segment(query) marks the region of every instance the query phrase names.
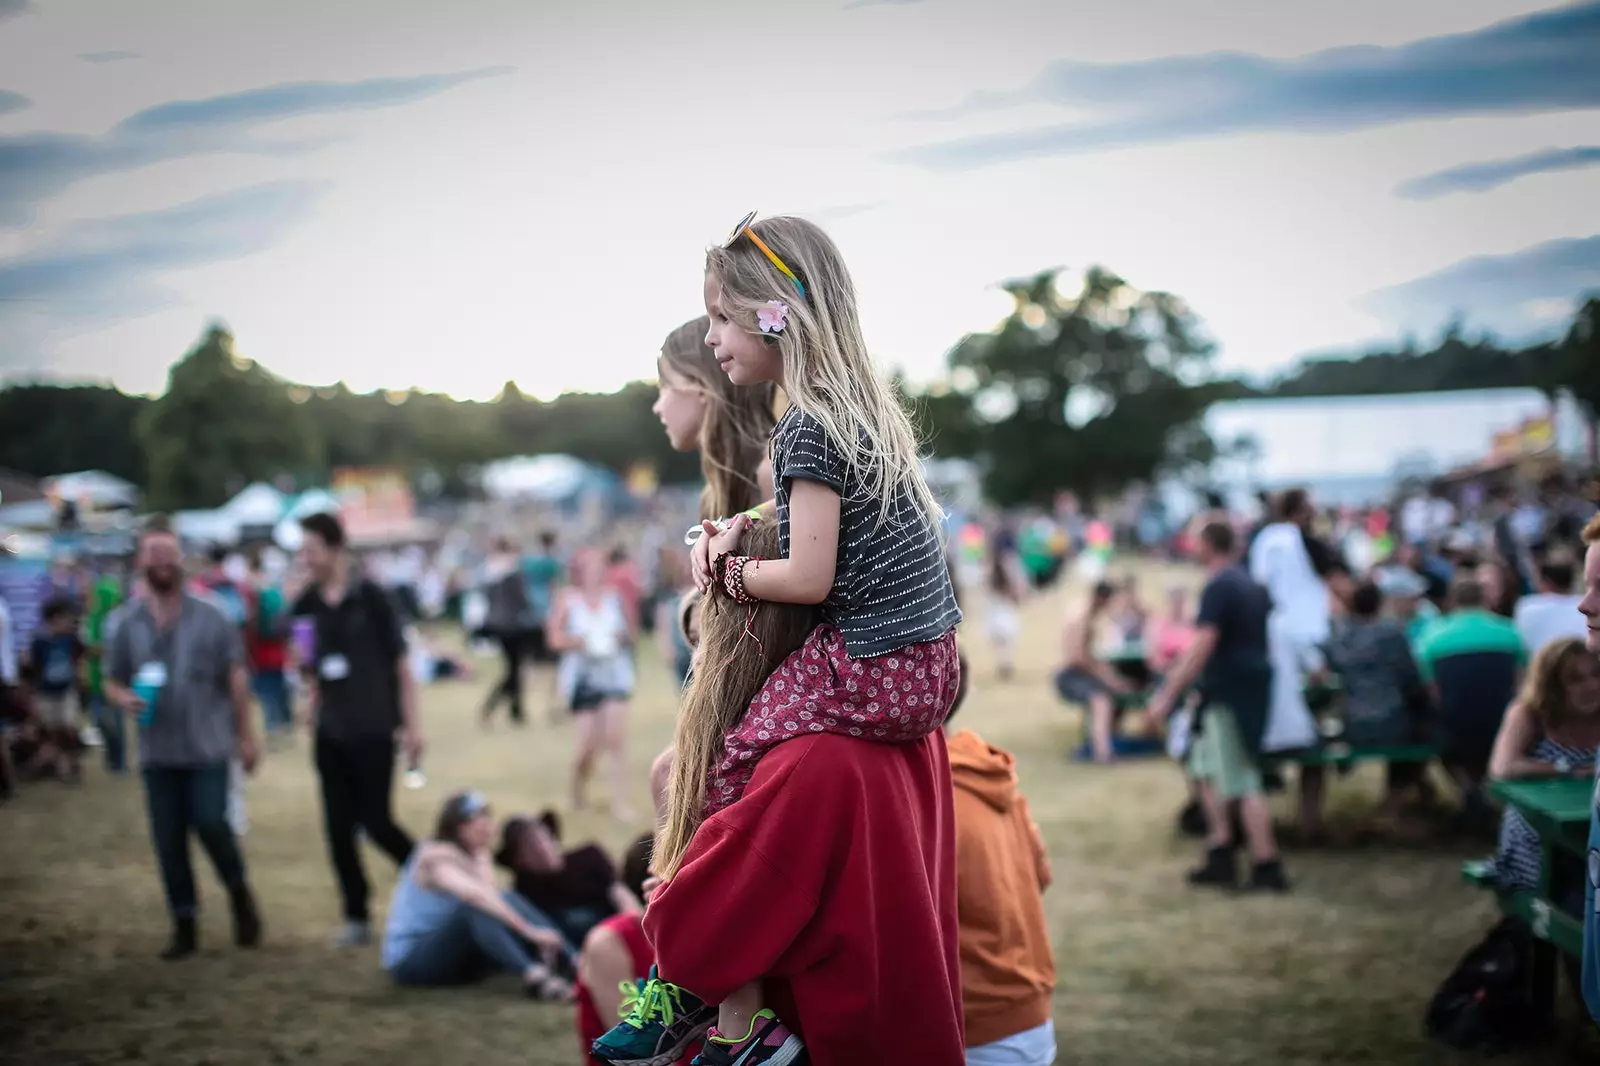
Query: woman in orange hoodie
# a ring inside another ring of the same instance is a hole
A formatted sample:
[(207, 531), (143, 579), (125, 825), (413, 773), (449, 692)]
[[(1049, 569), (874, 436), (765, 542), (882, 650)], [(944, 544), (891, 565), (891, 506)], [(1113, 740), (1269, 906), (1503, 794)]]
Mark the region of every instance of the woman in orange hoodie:
[(948, 717), (946, 726), (955, 813), (959, 939), (968, 1066), (1047, 1066), (1056, 1060), (1056, 1041), (1051, 1009), (1056, 971), (1041, 895), (1053, 880), (1050, 864), (1040, 833), (1019, 790), (1013, 755), (988, 744), (972, 731), (951, 732)]

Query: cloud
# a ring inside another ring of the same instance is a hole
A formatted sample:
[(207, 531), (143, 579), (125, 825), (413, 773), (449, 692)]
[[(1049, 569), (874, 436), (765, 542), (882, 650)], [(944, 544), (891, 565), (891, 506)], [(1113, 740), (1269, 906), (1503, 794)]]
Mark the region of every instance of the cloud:
[(817, 222), (836, 222), (878, 210), (887, 205), (888, 201), (884, 200), (839, 204), (824, 206), (805, 213), (807, 217)]
[(871, 7), (890, 6), (908, 6), (924, 2), (924, 0), (850, 0), (842, 5), (842, 10), (853, 10)]
[(957, 110), (920, 117), (960, 117), (1041, 102), (1094, 111), (1098, 116), (1085, 122), (958, 138), (907, 149), (894, 158), (933, 169), (968, 169), (1013, 160), (1254, 131), (1287, 130), (1346, 131), (1425, 118), (1585, 109), (1600, 105), (1600, 3), (1590, 1), (1534, 14), (1466, 33), (1428, 38), (1393, 47), (1343, 47), (1284, 61), (1245, 53), (1214, 53), (1114, 64), (1059, 61), (1047, 67), (1025, 89), (1009, 93), (979, 93)]
[(308, 214), (321, 189), (314, 182), (290, 181), (251, 186), (157, 211), (83, 221), (71, 227), (46, 247), (0, 261), (0, 330), (7, 338), (0, 350), (0, 368), (36, 361), (38, 344), (53, 330), (65, 325), (100, 324), (161, 309), (181, 301), (179, 296), (153, 279), (161, 273), (249, 255), (271, 246)]
[(0, 89), (0, 115), (23, 109), (31, 105), (30, 99), (22, 94), (6, 90)]
[(28, 223), (37, 204), (67, 186), (88, 177), (195, 155), (222, 151), (279, 154), (306, 150), (308, 142), (277, 143), (255, 140), (248, 136), (263, 124), (296, 117), (390, 106), (416, 101), (471, 81), (506, 73), (511, 68), (497, 67), (456, 73), (338, 83), (319, 82), (277, 85), (204, 99), (163, 104), (132, 114), (102, 137), (40, 132), (0, 137), (0, 226)]
[(27, 12), (31, 10), (31, 6), (27, 0), (0, 0), (0, 20)]
[(1509, 254), (1471, 258), (1420, 278), (1366, 295), (1357, 304), (1397, 328), (1425, 333), (1458, 316), (1477, 326), (1486, 327), (1514, 340), (1550, 334), (1565, 327), (1572, 308), (1583, 294), (1600, 289), (1600, 235), (1551, 241)]
[(81, 53), (76, 57), (81, 61), (93, 64), (108, 64), (142, 58), (141, 54), (136, 52), (123, 50), (107, 50)]
[(1427, 200), (1458, 192), (1484, 192), (1531, 175), (1600, 165), (1600, 146), (1579, 146), (1568, 148), (1552, 148), (1508, 159), (1471, 163), (1428, 174), (1405, 182), (1396, 191), (1397, 195), (1410, 199)]

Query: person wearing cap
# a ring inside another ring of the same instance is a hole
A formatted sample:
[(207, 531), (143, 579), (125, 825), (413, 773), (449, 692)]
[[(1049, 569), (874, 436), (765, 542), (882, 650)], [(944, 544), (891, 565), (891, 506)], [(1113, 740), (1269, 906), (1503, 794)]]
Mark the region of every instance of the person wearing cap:
[(1440, 615), (1436, 606), (1426, 598), (1429, 586), (1426, 579), (1406, 566), (1396, 565), (1377, 568), (1373, 573), (1373, 581), (1383, 600), (1386, 615), (1404, 628), (1407, 640), (1414, 646), (1426, 630)]
[(494, 831), (491, 808), (481, 793), (470, 791), (451, 796), (443, 805), (433, 838), (419, 843), (402, 869), (390, 905), (381, 954), (383, 968), (397, 984), (410, 987), (443, 987), (472, 983), (500, 970), (520, 976), (525, 993), (533, 999), (567, 1002), (572, 996), (572, 986), (555, 972), (558, 965), (572, 962), (572, 950), (547, 916), (512, 892), (503, 892), (497, 885), (491, 848)]

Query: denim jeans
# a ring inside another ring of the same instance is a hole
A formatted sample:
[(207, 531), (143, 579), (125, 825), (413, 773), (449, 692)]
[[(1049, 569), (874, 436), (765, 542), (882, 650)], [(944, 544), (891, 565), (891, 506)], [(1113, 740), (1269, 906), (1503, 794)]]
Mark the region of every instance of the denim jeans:
[[(415, 944), (391, 969), (391, 978), (400, 985), (416, 987), (440, 987), (474, 982), (498, 970), (520, 975), (540, 959), (537, 951), (499, 920), (462, 902), (443, 924)], [(506, 903), (533, 926), (555, 930), (555, 925), (545, 914), (514, 892), (506, 891), (502, 896)], [(566, 962), (573, 963), (577, 950), (568, 942), (564, 952)]]
[(229, 765), (225, 762), (203, 766), (146, 768), (142, 771), (151, 832), (169, 908), (175, 919), (195, 916), (198, 902), (189, 850), (189, 833), (198, 837), (223, 884), (232, 892), (247, 886), (242, 856), (227, 816), (230, 775)]
[(123, 713), (108, 702), (103, 694), (94, 694), (90, 700), (90, 719), (102, 733), (105, 763), (108, 772), (119, 774), (126, 770), (126, 725)]
[(265, 731), (269, 733), (291, 732), (293, 723), (287, 677), (283, 670), (262, 670), (252, 675), (252, 688), (261, 708)]

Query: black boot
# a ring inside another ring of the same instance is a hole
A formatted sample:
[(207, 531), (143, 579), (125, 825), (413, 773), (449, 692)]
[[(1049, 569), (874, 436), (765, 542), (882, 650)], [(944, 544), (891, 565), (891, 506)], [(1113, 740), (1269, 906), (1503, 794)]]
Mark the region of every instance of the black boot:
[(197, 927), (196, 920), (193, 916), (175, 918), (172, 937), (168, 945), (160, 954), (160, 959), (167, 961), (177, 961), (193, 955), (197, 950)]
[(242, 948), (254, 948), (260, 944), (262, 935), (262, 925), (253, 895), (247, 885), (230, 891), (230, 900), (233, 919), (235, 944)]
[(1279, 859), (1272, 859), (1255, 863), (1247, 886), (1247, 890), (1281, 893), (1288, 893), (1291, 887)]
[(1207, 852), (1205, 861), (1201, 866), (1189, 871), (1188, 882), (1196, 886), (1235, 887), (1237, 883), (1237, 872), (1234, 849), (1231, 844), (1211, 847)]

